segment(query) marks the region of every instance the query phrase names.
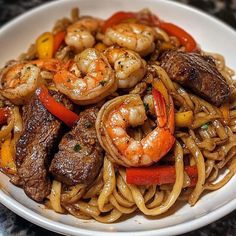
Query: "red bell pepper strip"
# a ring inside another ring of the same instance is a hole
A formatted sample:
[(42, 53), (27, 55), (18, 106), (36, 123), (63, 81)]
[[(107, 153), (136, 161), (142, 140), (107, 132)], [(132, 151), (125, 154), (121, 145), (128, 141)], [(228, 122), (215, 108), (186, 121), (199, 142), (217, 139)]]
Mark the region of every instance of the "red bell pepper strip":
[(112, 26), (120, 23), (125, 20), (133, 18), (136, 18), (136, 14), (132, 12), (128, 12), (120, 11), (114, 14), (109, 18), (105, 21), (102, 27), (102, 32), (105, 32), (107, 28), (111, 27)]
[(182, 45), (185, 46), (187, 52), (191, 52), (196, 50), (197, 48), (197, 44), (193, 37), (183, 29), (180, 27), (172, 23), (165, 22), (159, 19), (156, 15), (152, 14), (150, 14), (149, 19), (150, 22), (149, 23), (150, 26), (156, 26), (160, 28), (169, 34), (169, 35), (177, 37)]
[(160, 22), (159, 26), (162, 30), (166, 31), (169, 35), (177, 37), (182, 45), (184, 46), (187, 52), (191, 52), (196, 50), (197, 49), (197, 45), (196, 42), (192, 36), (183, 29), (176, 25), (171, 23), (164, 22)]
[(8, 108), (0, 108), (0, 125), (6, 124), (7, 122), (8, 117), (9, 119), (10, 113), (10, 109)]
[(53, 50), (53, 54), (55, 54), (63, 42), (65, 38), (66, 34), (64, 31), (61, 31), (59, 32), (54, 35)]
[[(138, 13), (130, 12), (125, 12), (121, 11), (114, 14), (104, 22), (104, 24), (101, 31), (105, 32), (107, 28), (108, 28), (125, 20), (132, 18), (134, 18), (141, 22), (143, 21), (151, 26), (156, 26), (162, 29), (168, 33), (169, 35), (177, 37), (182, 45), (185, 46), (187, 52), (191, 52), (196, 50), (197, 46), (196, 42), (192, 36), (183, 29), (180, 27), (174, 24), (165, 22), (161, 20), (156, 16), (152, 14), (150, 14), (147, 18), (147, 15), (145, 19), (142, 19), (142, 15)], [(150, 22), (145, 22), (148, 21)]]
[(79, 120), (79, 116), (70, 110), (68, 109), (63, 105), (55, 100), (49, 93), (47, 88), (45, 87), (40, 87), (40, 88), (36, 90), (36, 95), (37, 93), (39, 99), (48, 111), (61, 120), (67, 125), (71, 127)]
[[(126, 181), (128, 184), (141, 185), (151, 185), (155, 184), (159, 185), (168, 184), (174, 184), (175, 182), (176, 177), (175, 168), (174, 166), (150, 166), (152, 167), (132, 168), (127, 168), (126, 171)], [(191, 182), (190, 181), (190, 186), (192, 186), (196, 185), (198, 173), (197, 168), (196, 166), (186, 166), (185, 170), (189, 177)]]

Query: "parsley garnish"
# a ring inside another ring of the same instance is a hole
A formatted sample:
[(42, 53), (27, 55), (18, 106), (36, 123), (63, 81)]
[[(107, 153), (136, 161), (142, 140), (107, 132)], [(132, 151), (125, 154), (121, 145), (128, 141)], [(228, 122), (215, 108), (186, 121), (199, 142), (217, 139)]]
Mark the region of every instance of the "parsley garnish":
[(147, 103), (144, 103), (144, 107), (146, 112), (150, 111), (149, 110), (149, 107)]
[(81, 146), (78, 144), (77, 143), (74, 147), (74, 151), (77, 152), (79, 152), (81, 150)]
[(147, 90), (146, 88), (147, 92), (151, 92), (152, 88), (152, 85), (148, 85)]
[(202, 124), (201, 129), (207, 130), (209, 126), (209, 124), (207, 123), (203, 125)]

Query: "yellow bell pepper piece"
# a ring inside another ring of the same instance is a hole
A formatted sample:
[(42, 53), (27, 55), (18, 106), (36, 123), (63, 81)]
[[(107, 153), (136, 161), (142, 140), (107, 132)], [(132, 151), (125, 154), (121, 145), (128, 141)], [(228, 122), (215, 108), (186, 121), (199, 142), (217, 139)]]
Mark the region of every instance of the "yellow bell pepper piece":
[(224, 103), (222, 106), (221, 104), (220, 110), (222, 114), (225, 125), (226, 123), (227, 125), (230, 120), (230, 112), (229, 103), (228, 102)]
[(175, 125), (178, 127), (188, 127), (192, 124), (193, 120), (193, 112), (191, 111), (185, 111), (187, 112), (183, 112), (175, 113)]
[(3, 170), (10, 174), (16, 174), (16, 167), (13, 156), (13, 152), (12, 147), (13, 149), (11, 142), (11, 137), (9, 136), (3, 143), (1, 147), (1, 158), (0, 165)]
[(9, 135), (14, 127), (14, 119), (12, 116), (11, 119), (8, 125), (7, 123), (7, 126), (3, 127), (0, 131), (0, 140), (3, 139)]
[(54, 38), (53, 34), (49, 32), (46, 32), (41, 35), (40, 35), (36, 41), (36, 46), (39, 59), (49, 59), (53, 57), (54, 43)]
[(153, 87), (160, 92), (163, 96), (166, 102), (166, 104), (169, 104), (169, 97), (168, 92), (165, 86), (161, 80), (159, 79), (154, 79), (153, 82)]

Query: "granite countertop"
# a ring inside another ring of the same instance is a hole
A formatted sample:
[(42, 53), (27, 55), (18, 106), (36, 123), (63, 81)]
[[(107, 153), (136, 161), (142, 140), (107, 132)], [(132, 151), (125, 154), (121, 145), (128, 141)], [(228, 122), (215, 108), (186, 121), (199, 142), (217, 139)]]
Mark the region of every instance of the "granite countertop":
[[(37, 236), (46, 235), (44, 236), (53, 235), (59, 235), (42, 228), (35, 225), (29, 222), (18, 216), (0, 204), (0, 235), (19, 236), (31, 236), (35, 235)], [(210, 14), (215, 16), (230, 25), (236, 29), (236, 0), (176, 0), (177, 2), (181, 2), (195, 7), (200, 9)], [(234, 212), (211, 224), (202, 228), (191, 232), (184, 235), (185, 236), (215, 236), (219, 235), (230, 236), (236, 236), (236, 210)], [(14, 17), (22, 13), (45, 2), (50, 2), (45, 0), (32, 0), (28, 1), (20, 0), (0, 0), (0, 26), (12, 19)]]

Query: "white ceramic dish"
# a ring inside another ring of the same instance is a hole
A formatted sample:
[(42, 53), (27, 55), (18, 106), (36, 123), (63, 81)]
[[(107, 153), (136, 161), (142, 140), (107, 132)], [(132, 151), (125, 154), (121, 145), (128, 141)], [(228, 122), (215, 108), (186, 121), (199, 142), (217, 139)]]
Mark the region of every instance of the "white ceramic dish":
[[(0, 66), (2, 66), (6, 61), (15, 57), (26, 50), (39, 34), (46, 30), (50, 30), (56, 19), (69, 15), (71, 8), (76, 7), (80, 7), (82, 15), (92, 15), (105, 18), (109, 16), (114, 12), (120, 10), (126, 10), (135, 11), (143, 8), (148, 7), (163, 19), (177, 24), (191, 33), (202, 48), (209, 51), (218, 52), (225, 56), (227, 64), (232, 68), (236, 69), (236, 46), (235, 48), (236, 35), (235, 31), (217, 20), (196, 10), (183, 5), (168, 1), (160, 0), (95, 0), (68, 0), (64, 1), (55, 1), (35, 9), (15, 19), (0, 29)], [(50, 230), (69, 235), (124, 235), (134, 235), (138, 236), (145, 235), (175, 235), (190, 231), (210, 223), (222, 217), (232, 211), (236, 208), (236, 177), (233, 178), (226, 186), (219, 190), (208, 194), (201, 198), (199, 202), (192, 208), (187, 205), (182, 206), (174, 213), (164, 217), (160, 217), (153, 219), (145, 217), (140, 214), (114, 224), (103, 224), (93, 221), (86, 221), (80, 220), (68, 215), (61, 215), (45, 209), (43, 205), (37, 204), (27, 197), (22, 190), (9, 183), (9, 179), (4, 174), (0, 173), (0, 202), (19, 215), (34, 223)]]

